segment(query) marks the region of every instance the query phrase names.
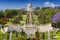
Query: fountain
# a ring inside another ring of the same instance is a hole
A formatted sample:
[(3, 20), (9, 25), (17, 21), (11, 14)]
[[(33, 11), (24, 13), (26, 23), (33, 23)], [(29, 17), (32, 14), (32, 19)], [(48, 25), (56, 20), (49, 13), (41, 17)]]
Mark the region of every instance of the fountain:
[(32, 23), (33, 21), (32, 15), (33, 17), (32, 13), (33, 9), (32, 8), (32, 4), (29, 3), (27, 7), (27, 23), (25, 27), (25, 30), (28, 35), (33, 34), (36, 30), (37, 28), (35, 27), (37, 26)]
[(12, 40), (12, 32), (14, 31), (21, 32), (22, 28), (23, 29), (25, 33), (29, 36), (33, 38), (34, 34), (33, 36), (34, 33), (37, 29), (38, 27), (39, 32), (42, 32), (43, 33), (48, 31), (48, 40), (50, 40), (50, 31), (53, 31), (51, 25), (52, 24), (47, 25), (43, 25), (37, 26), (31, 22), (33, 22), (33, 20), (32, 15), (33, 17), (32, 13), (33, 9), (32, 10), (32, 5), (29, 3), (27, 7), (27, 24), (22, 26), (18, 25), (13, 25), (11, 24), (7, 26), (9, 27), (5, 27), (3, 31), (3, 29), (1, 30), (4, 34), (5, 33), (9, 31), (10, 31), (10, 36), (9, 40)]

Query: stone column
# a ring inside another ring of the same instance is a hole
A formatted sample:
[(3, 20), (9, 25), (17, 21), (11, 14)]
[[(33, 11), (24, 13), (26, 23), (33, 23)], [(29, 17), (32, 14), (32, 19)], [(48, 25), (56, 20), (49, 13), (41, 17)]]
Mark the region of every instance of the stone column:
[(56, 28), (53, 28), (53, 34), (56, 34)]
[(12, 40), (12, 31), (10, 31), (10, 36), (9, 40)]
[(50, 40), (50, 32), (48, 30), (48, 40)]

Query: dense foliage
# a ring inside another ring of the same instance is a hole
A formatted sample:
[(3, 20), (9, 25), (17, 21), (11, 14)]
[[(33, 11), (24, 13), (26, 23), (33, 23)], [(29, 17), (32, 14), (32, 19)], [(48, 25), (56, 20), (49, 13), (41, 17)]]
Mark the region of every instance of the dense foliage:
[[(33, 18), (33, 23), (37, 24), (37, 25), (50, 23), (51, 22), (51, 18), (55, 15), (56, 12), (60, 12), (60, 9), (56, 8), (45, 7), (41, 8), (39, 7), (38, 7), (34, 8), (34, 10), (32, 12), (33, 16), (32, 14)], [(27, 14), (27, 10), (25, 9), (16, 9), (18, 10), (14, 9), (7, 9), (3, 11), (1, 9), (0, 14), (0, 18), (4, 18), (5, 17), (12, 20), (12, 23), (16, 22), (14, 23), (20, 23), (20, 21), (23, 21), (23, 23), (26, 23), (27, 17), (26, 18)], [(13, 21), (12, 19), (13, 17)], [(23, 16), (24, 16), (24, 17), (23, 18)]]

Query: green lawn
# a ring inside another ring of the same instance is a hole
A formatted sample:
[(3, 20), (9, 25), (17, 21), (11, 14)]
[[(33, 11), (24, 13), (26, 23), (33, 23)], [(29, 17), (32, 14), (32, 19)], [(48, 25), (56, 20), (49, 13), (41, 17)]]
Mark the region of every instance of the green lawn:
[[(60, 30), (56, 35), (56, 36), (60, 36)], [(60, 38), (56, 38), (55, 40), (60, 40)]]

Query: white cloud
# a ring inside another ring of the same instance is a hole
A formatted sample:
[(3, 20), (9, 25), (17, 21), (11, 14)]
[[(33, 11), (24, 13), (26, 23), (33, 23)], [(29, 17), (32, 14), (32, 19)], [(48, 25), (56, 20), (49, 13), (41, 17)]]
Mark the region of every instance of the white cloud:
[(48, 2), (44, 2), (44, 5), (47, 7), (53, 7), (58, 6), (54, 3)]

